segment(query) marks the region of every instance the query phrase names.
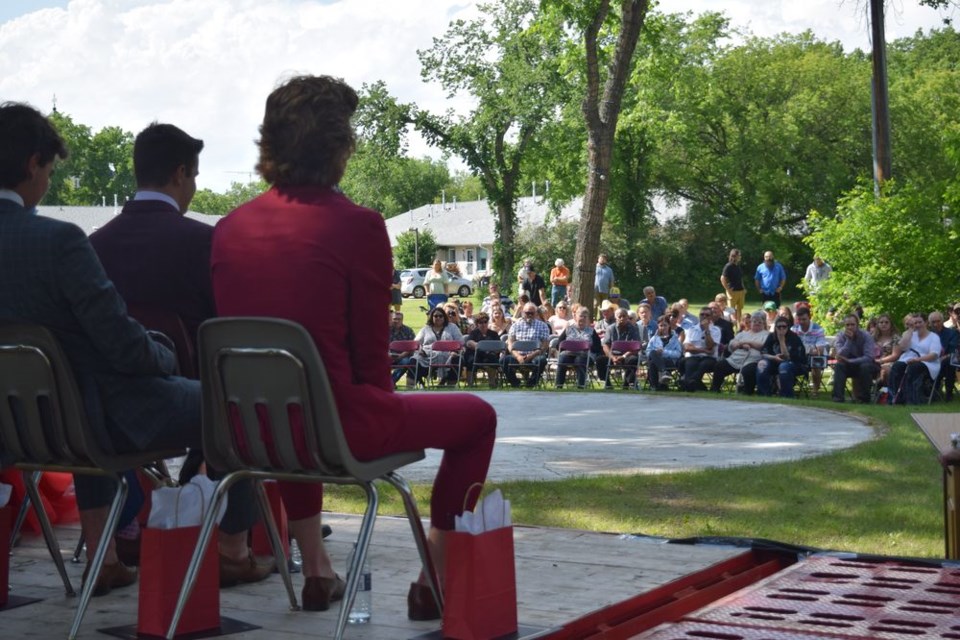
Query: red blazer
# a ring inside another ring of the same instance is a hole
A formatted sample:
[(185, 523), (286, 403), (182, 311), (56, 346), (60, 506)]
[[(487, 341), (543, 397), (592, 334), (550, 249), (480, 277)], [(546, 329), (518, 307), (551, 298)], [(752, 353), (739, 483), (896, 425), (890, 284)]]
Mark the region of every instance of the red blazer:
[(229, 214), (215, 226), (211, 263), (215, 302), (219, 316), (269, 316), (293, 320), (303, 325), (312, 336), (328, 370), (344, 428), (353, 449), (355, 438), (365, 438), (367, 444), (388, 445), (392, 430), (377, 428), (385, 421), (398, 418), (404, 405), (394, 392), (389, 369), (388, 346), (388, 313), (393, 269), (391, 249), (382, 215), (358, 206), (333, 188), (307, 187), (273, 188)]

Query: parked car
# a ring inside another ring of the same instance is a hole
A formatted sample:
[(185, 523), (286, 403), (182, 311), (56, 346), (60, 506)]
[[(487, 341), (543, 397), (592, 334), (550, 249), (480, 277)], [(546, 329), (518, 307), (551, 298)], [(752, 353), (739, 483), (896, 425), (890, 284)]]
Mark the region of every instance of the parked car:
[[(401, 281), (401, 294), (405, 297), (413, 296), (418, 299), (426, 297), (426, 290), (423, 284), (424, 279), (427, 272), (431, 268), (418, 268), (403, 270), (400, 275)], [(471, 280), (450, 273), (451, 279), (447, 286), (447, 294), (463, 297), (469, 297), (473, 289), (473, 284)]]

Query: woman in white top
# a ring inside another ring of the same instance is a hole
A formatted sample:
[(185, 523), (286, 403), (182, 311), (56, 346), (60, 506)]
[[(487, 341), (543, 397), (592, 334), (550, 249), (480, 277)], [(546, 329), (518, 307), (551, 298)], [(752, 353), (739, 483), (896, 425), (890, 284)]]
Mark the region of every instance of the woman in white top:
[(910, 314), (899, 344), (902, 352), (898, 360), (893, 365), (889, 374), (890, 386), (895, 394), (894, 404), (919, 404), (924, 384), (936, 380), (940, 369), (941, 344), (938, 334), (929, 331), (925, 318), (920, 314)]
[(447, 294), (447, 285), (451, 279), (450, 274), (442, 268), (442, 264), (440, 260), (435, 260), (432, 269), (425, 274), (424, 278), (423, 285), (428, 295), (428, 304), (432, 308), (443, 303), (448, 299)]
[(563, 333), (566, 328), (571, 324), (572, 320), (567, 302), (561, 300), (557, 305), (555, 309), (555, 314), (550, 317), (548, 321), (552, 328), (553, 333), (558, 336)]
[(738, 387), (738, 391), (750, 395), (754, 393), (756, 386), (757, 364), (763, 356), (761, 350), (769, 334), (766, 328), (766, 313), (759, 311), (750, 316), (750, 329), (738, 333), (729, 344), (727, 348), (729, 355), (719, 361), (713, 375), (711, 390), (715, 392), (720, 392), (724, 379), (727, 375), (740, 373), (742, 378), (742, 385)]
[[(459, 355), (447, 351), (435, 352), (432, 345), (439, 341), (454, 341), (463, 342), (463, 336), (457, 325), (450, 322), (446, 313), (442, 307), (437, 307), (430, 311), (427, 324), (422, 328), (416, 337), (421, 346), (416, 357), (420, 365), (417, 382), (421, 383), (428, 371), (429, 366), (452, 364), (459, 360)], [(453, 367), (441, 369), (443, 376), (440, 382), (441, 386), (447, 383), (455, 383), (457, 378), (457, 370)]]

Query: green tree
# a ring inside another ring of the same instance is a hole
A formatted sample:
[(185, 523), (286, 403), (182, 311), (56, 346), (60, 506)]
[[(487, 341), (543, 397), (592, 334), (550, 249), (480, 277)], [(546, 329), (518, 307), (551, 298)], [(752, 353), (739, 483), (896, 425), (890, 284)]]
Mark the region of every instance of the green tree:
[(814, 231), (805, 240), (815, 254), (823, 257), (833, 268), (833, 274), (812, 297), (816, 308), (823, 310), (833, 307), (842, 312), (850, 311), (855, 303), (860, 303), (868, 314), (887, 312), (897, 319), (912, 311), (925, 312), (942, 307), (957, 298), (960, 273), (956, 258), (960, 249), (956, 225), (944, 215), (944, 211), (956, 211), (957, 202), (950, 193), (891, 181), (886, 182), (879, 198), (875, 196), (872, 184), (864, 182), (842, 198), (835, 218), (812, 212), (810, 222)]
[(69, 115), (54, 110), (49, 116), (51, 122), (63, 139), (69, 151), (69, 157), (65, 160), (57, 163), (55, 171), (50, 183), (50, 187), (44, 199), (44, 203), (50, 205), (67, 205), (90, 204), (81, 201), (77, 193), (85, 166), (87, 154), (92, 136), (89, 126), (74, 123)]
[(444, 162), (427, 158), (417, 159), (400, 156), (386, 158), (380, 155), (376, 146), (360, 142), (357, 152), (351, 159), (340, 185), (344, 192), (356, 203), (380, 212), (387, 218), (435, 201), (450, 182), (449, 171)]
[(409, 120), (429, 143), (461, 158), (481, 181), (487, 199), (496, 213), (494, 268), (505, 287), (515, 261), (515, 202), (521, 190), (521, 177), (524, 160), (538, 147), (540, 133), (566, 98), (564, 81), (557, 63), (563, 45), (559, 22), (539, 13), (535, 0), (506, 0), (478, 6), (482, 17), (472, 21), (454, 21), (443, 36), (434, 40), (430, 48), (419, 52), (423, 79), (440, 82), (451, 98), (459, 94), (468, 94), (476, 105), (467, 116), (457, 116), (451, 111), (441, 115), (411, 107)]
[(225, 215), (240, 205), (255, 198), (264, 192), (269, 186), (261, 179), (254, 182), (245, 183), (233, 182), (227, 191), (221, 194), (208, 189), (198, 190), (194, 196), (190, 206), (190, 210), (210, 215)]
[(585, 91), (581, 105), (587, 136), (587, 162), (586, 185), (572, 273), (572, 287), (580, 303), (592, 308), (593, 300), (592, 276), (599, 249), (604, 217), (610, 193), (610, 179), (615, 137), (625, 88), (631, 72), (636, 45), (649, 8), (649, 0), (622, 0), (613, 7), (610, 0), (595, 0), (575, 3), (568, 0), (548, 0), (548, 5), (554, 5), (569, 27), (582, 38), (585, 53), (584, 68)]
[(437, 243), (430, 229), (417, 230), (413, 229), (397, 234), (396, 245), (393, 252), (395, 268), (400, 269), (430, 266), (433, 262), (437, 252)]
[(84, 158), (79, 187), (76, 191), (76, 196), (83, 204), (112, 204), (115, 198), (120, 205), (135, 194), (136, 188), (133, 166), (133, 134), (116, 127), (110, 126), (102, 129), (92, 136)]

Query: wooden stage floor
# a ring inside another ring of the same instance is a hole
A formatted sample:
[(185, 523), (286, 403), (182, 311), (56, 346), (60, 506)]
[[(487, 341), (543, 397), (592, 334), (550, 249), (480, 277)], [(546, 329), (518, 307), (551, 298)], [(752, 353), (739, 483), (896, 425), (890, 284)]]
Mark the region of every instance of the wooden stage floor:
[[(740, 554), (742, 550), (728, 548), (663, 544), (607, 534), (563, 529), (516, 527), (514, 532), (518, 589), (518, 616), (521, 627), (539, 631), (555, 628), (579, 617)], [(406, 619), (406, 592), (419, 567), (407, 520), (381, 516), (376, 523), (371, 549), (373, 580), (373, 613), (370, 625), (347, 627), (346, 639), (394, 640), (419, 637), (439, 630), (439, 622), (412, 622)], [(0, 636), (7, 638), (66, 638), (77, 599), (67, 598), (40, 536), (29, 536), (13, 551), (10, 570), (11, 595), (42, 598), (42, 602), (0, 612)], [(221, 591), (221, 614), (262, 627), (232, 636), (244, 640), (311, 638), (330, 638), (337, 612), (290, 612), (279, 575), (262, 582)], [(91, 601), (79, 638), (107, 638), (98, 629), (135, 624), (137, 612), (137, 588), (133, 586)], [(360, 517), (326, 513), (323, 520), (335, 529), (327, 544), (336, 565), (342, 569), (357, 534)], [(70, 554), (79, 534), (77, 524), (56, 530), (65, 554)], [(83, 565), (67, 563), (68, 572), (78, 590)], [(298, 593), (303, 579), (296, 574), (293, 580)], [(525, 637), (541, 635), (532, 630)]]

